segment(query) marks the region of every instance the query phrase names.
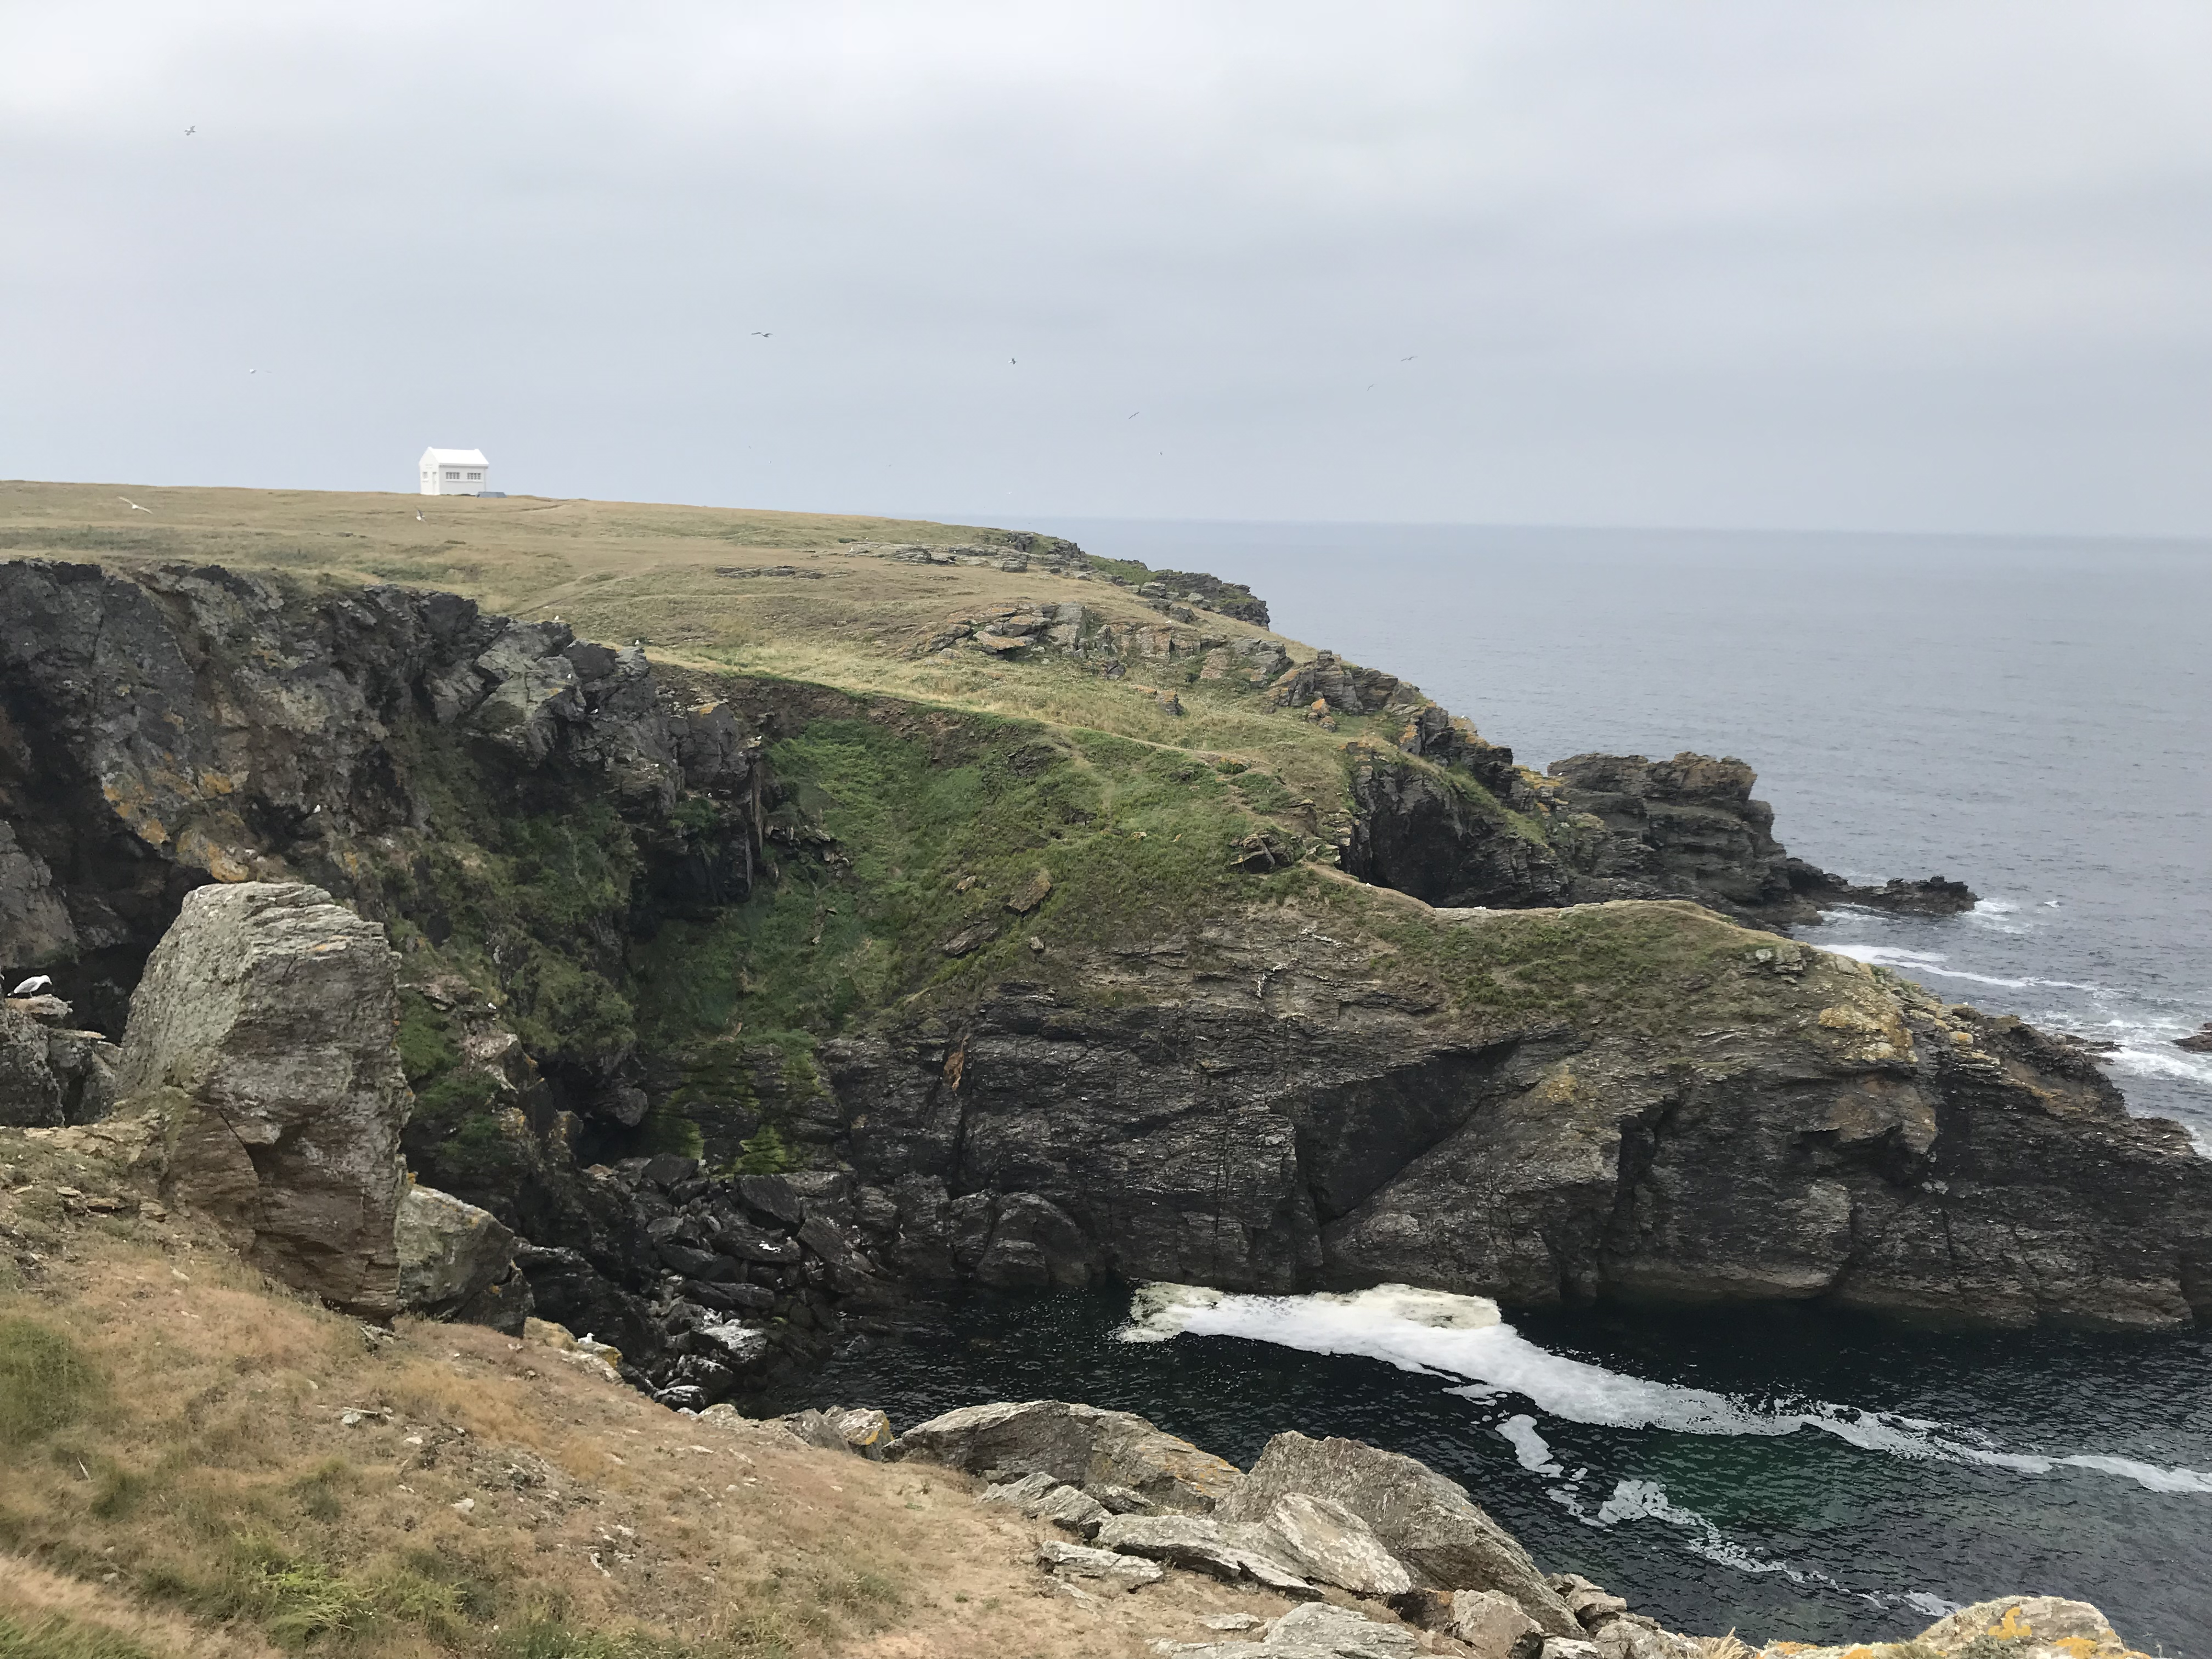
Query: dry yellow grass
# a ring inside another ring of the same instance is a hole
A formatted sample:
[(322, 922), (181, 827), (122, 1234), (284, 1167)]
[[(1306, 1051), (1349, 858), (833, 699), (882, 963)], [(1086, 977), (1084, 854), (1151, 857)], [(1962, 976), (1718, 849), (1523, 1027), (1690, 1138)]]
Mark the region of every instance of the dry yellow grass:
[[(1264, 705), (1247, 687), (1154, 680), (1140, 665), (1116, 681), (1061, 660), (1000, 661), (969, 651), (915, 659), (913, 647), (947, 620), (1019, 600), (1082, 603), (1116, 628), (1158, 626), (1164, 620), (1128, 591), (1103, 580), (970, 566), (916, 566), (843, 551), (854, 540), (963, 545), (988, 532), (974, 526), (654, 504), (16, 482), (0, 482), (0, 556), (67, 558), (120, 568), (173, 559), (358, 583), (386, 581), (457, 591), (507, 615), (563, 620), (586, 637), (621, 643), (642, 638), (655, 659), (708, 670), (737, 670), (1093, 730), (1242, 762), (1275, 774), (1293, 793), (1326, 804), (1341, 789), (1341, 748), (1362, 734), (1395, 739), (1395, 724), (1343, 718), (1334, 735)], [(1201, 631), (1237, 641), (1266, 630), (1208, 615)], [(729, 577), (717, 570), (775, 565), (811, 575)], [(1156, 685), (1176, 690), (1187, 713), (1172, 716), (1153, 694)], [(1310, 647), (1285, 641), (1294, 659), (1310, 656)]]
[(52, 1648), (54, 1654), (264, 1656), (277, 1650), (422, 1659), (453, 1654), (515, 1659), (799, 1656), (1140, 1656), (1152, 1638), (1203, 1638), (1199, 1613), (1234, 1608), (1272, 1616), (1285, 1602), (1179, 1574), (1139, 1593), (1083, 1604), (1060, 1594), (1033, 1564), (1041, 1525), (975, 1504), (967, 1479), (921, 1465), (880, 1465), (804, 1446), (770, 1425), (722, 1430), (580, 1371), (552, 1350), (478, 1328), (406, 1322), (387, 1340), (265, 1285), (193, 1218), (90, 1214), (55, 1189), (113, 1190), (97, 1162), (61, 1153), (64, 1138), (0, 1131), (0, 1159), (15, 1184), (0, 1195), (0, 1240), (14, 1284), (0, 1291), (0, 1327), (65, 1332), (100, 1379), (70, 1420), (0, 1448), (0, 1620), (34, 1632), (53, 1619), (135, 1646)]

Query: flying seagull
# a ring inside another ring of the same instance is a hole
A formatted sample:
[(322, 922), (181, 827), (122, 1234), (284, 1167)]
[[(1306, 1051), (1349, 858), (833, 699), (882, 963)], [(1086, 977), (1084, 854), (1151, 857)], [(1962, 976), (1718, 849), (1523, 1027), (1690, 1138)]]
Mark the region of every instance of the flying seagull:
[(1141, 411), (1134, 411), (1127, 418), (1132, 420), (1135, 419)]
[(756, 337), (768, 338), (772, 337), (772, 331), (753, 331), (752, 332)]
[(424, 516), (419, 508), (416, 514), (416, 518), (418, 521), (424, 521)]
[(1399, 359), (1402, 362), (1408, 362), (1416, 360), (1415, 356), (1408, 356)]
[(197, 132), (196, 125), (185, 128), (185, 136), (195, 136)]
[(52, 983), (52, 977), (41, 975), (27, 979), (16, 986), (9, 994), (13, 997), (22, 997), (37, 994), (50, 988)]
[(150, 513), (150, 509), (139, 505), (134, 501), (131, 501), (128, 498), (118, 495), (118, 499), (124, 501), (132, 510)]

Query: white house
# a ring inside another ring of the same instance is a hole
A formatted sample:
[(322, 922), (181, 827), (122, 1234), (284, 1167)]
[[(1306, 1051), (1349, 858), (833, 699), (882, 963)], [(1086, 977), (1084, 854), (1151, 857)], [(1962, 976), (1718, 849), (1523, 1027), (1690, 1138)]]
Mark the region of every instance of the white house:
[(487, 493), (489, 483), (489, 465), (481, 450), (442, 448), (427, 447), (420, 461), (420, 493), (426, 495), (476, 495)]

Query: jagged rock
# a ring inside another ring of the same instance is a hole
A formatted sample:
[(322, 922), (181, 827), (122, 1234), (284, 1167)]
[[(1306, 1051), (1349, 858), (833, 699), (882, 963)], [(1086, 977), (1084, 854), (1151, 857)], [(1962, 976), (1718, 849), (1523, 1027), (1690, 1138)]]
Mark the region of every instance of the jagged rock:
[(1544, 1640), (1540, 1650), (1540, 1659), (1605, 1659), (1596, 1644), (1583, 1638), (1549, 1637)]
[(167, 1137), (162, 1178), (165, 1198), (203, 1208), (248, 1233), (248, 1258), (278, 1279), (356, 1312), (387, 1316), (398, 1306), (394, 1223), (403, 1182), (398, 1141), (412, 1101), (394, 1046), (396, 958), (380, 926), (356, 916), (312, 885), (252, 882), (196, 889), (150, 959), (133, 998), (119, 1082), (132, 1107), (160, 1115)]
[(31, 965), (63, 957), (78, 944), (76, 930), (45, 860), (20, 844), (13, 825), (0, 819), (0, 966), (16, 964)]
[(1264, 1527), (1226, 1522), (1203, 1515), (1172, 1514), (1150, 1516), (1115, 1516), (1101, 1524), (1094, 1538), (1098, 1547), (1206, 1571), (1231, 1581), (1244, 1577), (1285, 1595), (1317, 1595)]
[(1494, 1592), (1484, 1590), (1460, 1590), (1450, 1593), (1445, 1606), (1445, 1617), (1437, 1626), (1468, 1647), (1474, 1659), (1536, 1659), (1546, 1642), (1542, 1629), (1514, 1601)]
[(1305, 1577), (1364, 1596), (1384, 1598), (1405, 1593), (1414, 1587), (1407, 1568), (1394, 1558), (1366, 1523), (1340, 1504), (1301, 1492), (1279, 1496), (1260, 1522), (1284, 1558)]
[(1409, 765), (1390, 750), (1364, 749), (1352, 764), (1349, 781), (1357, 811), (1343, 855), (1344, 868), (1363, 880), (1404, 891), (1435, 906), (1519, 908), (1565, 902), (1576, 892), (1577, 872), (1556, 850), (1532, 839), (1511, 821), (1494, 794), (1467, 787), (1454, 771)]
[(806, 1410), (775, 1419), (793, 1435), (808, 1443), (827, 1449), (849, 1452), (872, 1461), (882, 1461), (893, 1437), (889, 1418), (881, 1409), (867, 1407), (833, 1407)]
[(978, 1496), (980, 1501), (1007, 1504), (1032, 1518), (1048, 1520), (1091, 1537), (1112, 1512), (1098, 1501), (1076, 1487), (1055, 1481), (1046, 1474), (1032, 1473), (1013, 1480), (988, 1484)]
[[(374, 839), (428, 820), (402, 737), (447, 732), (465, 739), (480, 768), (513, 776), (561, 772), (567, 789), (603, 793), (660, 827), (687, 789), (750, 808), (757, 773), (757, 737), (738, 732), (726, 709), (683, 707), (634, 646), (617, 651), (575, 640), (566, 626), (491, 617), (460, 597), (380, 586), (338, 594), (217, 568), (161, 566), (115, 576), (88, 564), (0, 561), (0, 686), (12, 714), (0, 732), (0, 770), (15, 781), (0, 805), (0, 962), (76, 956), (88, 1024), (119, 1031), (131, 985), (188, 890), (201, 881), (308, 875), (343, 899), (378, 890)], [(720, 820), (728, 827), (648, 836), (641, 878), (671, 908), (750, 889), (755, 823), (750, 809)], [(434, 935), (446, 924), (426, 894), (421, 918)]]
[(489, 1212), (444, 1193), (410, 1182), (402, 1193), (395, 1218), (395, 1243), (398, 1264), (398, 1297), (401, 1309), (433, 1319), (483, 1325), (512, 1334), (520, 1334), (533, 1305), (527, 1280), (515, 1262), (516, 1237)]
[(1510, 1598), (1550, 1634), (1580, 1635), (1583, 1628), (1515, 1539), (1474, 1504), (1463, 1488), (1414, 1459), (1336, 1437), (1317, 1441), (1291, 1431), (1272, 1438), (1243, 1484), (1226, 1496), (1218, 1512), (1226, 1520), (1260, 1519), (1284, 1496), (1296, 1492), (1330, 1499), (1364, 1522), (1383, 1548), (1412, 1574), (1415, 1583), (1439, 1589), (1489, 1589)]
[(1620, 1613), (1590, 1625), (1590, 1638), (1603, 1659), (1705, 1659), (1704, 1645), (1696, 1638), (1668, 1632), (1653, 1620), (1638, 1614)]
[(1573, 1574), (1553, 1575), (1547, 1581), (1585, 1629), (1594, 1629), (1596, 1626), (1626, 1612), (1628, 1604), (1625, 1598), (1613, 1595), (1583, 1576)]
[(0, 1001), (0, 1127), (60, 1127), (93, 1122), (108, 1115), (117, 1098), (120, 1050), (98, 1032), (69, 1029), (70, 1005), (55, 996), (35, 996)]
[(1202, 1515), (1244, 1480), (1232, 1465), (1160, 1430), (1133, 1414), (1057, 1401), (1041, 1401), (1023, 1403), (1000, 1402), (957, 1409), (912, 1428), (896, 1440), (887, 1455), (895, 1462), (916, 1457), (979, 1474), (995, 1468), (1008, 1477), (1039, 1473), (1086, 1491), (1109, 1486), (1134, 1492), (1160, 1510)]
[(2066, 1654), (2075, 1659), (2101, 1659), (2127, 1651), (2127, 1646), (2099, 1609), (2088, 1603), (2049, 1596), (2011, 1596), (1974, 1604), (1946, 1616), (1920, 1633), (1915, 1640), (1947, 1655), (1995, 1642), (2006, 1659), (2046, 1659), (2047, 1654)]
[(1173, 1645), (1169, 1650), (1181, 1659), (1407, 1659), (1420, 1650), (1418, 1638), (1407, 1629), (1369, 1620), (1356, 1611), (1323, 1602), (1313, 1602), (1292, 1609), (1272, 1623), (1264, 1640)]
[(63, 1109), (63, 1088), (50, 1063), (47, 1031), (10, 1002), (0, 1003), (0, 1127), (57, 1127), (67, 1121)]
[(1103, 1581), (1116, 1588), (1132, 1591), (1161, 1578), (1164, 1570), (1152, 1560), (1121, 1553), (1071, 1544), (1060, 1540), (1046, 1539), (1039, 1542), (1037, 1559), (1056, 1576)]

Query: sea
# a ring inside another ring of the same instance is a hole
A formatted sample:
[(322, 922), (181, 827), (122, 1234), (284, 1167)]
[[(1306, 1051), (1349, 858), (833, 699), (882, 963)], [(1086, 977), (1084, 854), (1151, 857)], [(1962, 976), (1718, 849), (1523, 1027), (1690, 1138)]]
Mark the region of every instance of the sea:
[[(2112, 1044), (2108, 1070), (2134, 1112), (2177, 1120), (2212, 1154), (2212, 1058), (2174, 1045), (2212, 1018), (2212, 542), (1413, 526), (1043, 520), (1093, 552), (1249, 582), (1282, 633), (1406, 678), (1535, 767), (1581, 752), (1735, 755), (1753, 764), (1789, 849), (1855, 880), (1946, 875), (1980, 895), (1969, 914), (1913, 919), (1844, 908), (1799, 936), (1919, 981), (1943, 996)], [(1195, 1287), (1117, 1285), (1036, 1298), (974, 1296), (938, 1334), (848, 1352), (791, 1402), (879, 1404), (901, 1425), (986, 1399), (1060, 1397), (1131, 1410), (1241, 1463), (1279, 1430), (1349, 1436), (1416, 1455), (1461, 1481), (1552, 1571), (1582, 1571), (1678, 1631), (1811, 1642), (1910, 1636), (1949, 1607), (2021, 1590), (2092, 1600), (2145, 1651), (2212, 1659), (2212, 1334), (1947, 1328), (1822, 1308), (1540, 1310), (1389, 1289), (1348, 1297), (1225, 1297)]]

